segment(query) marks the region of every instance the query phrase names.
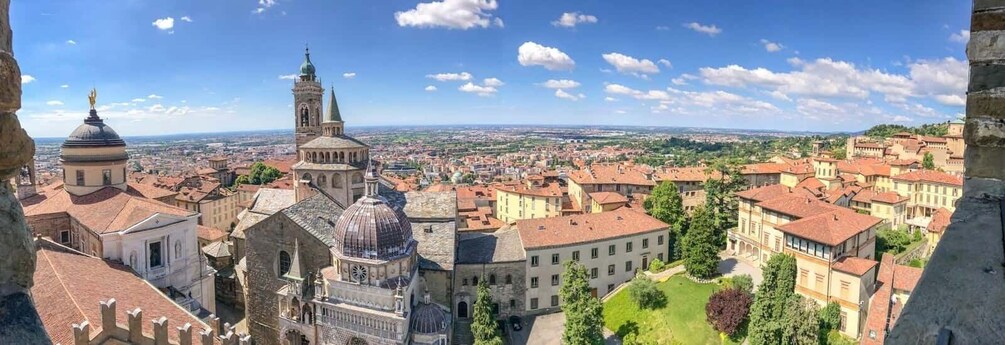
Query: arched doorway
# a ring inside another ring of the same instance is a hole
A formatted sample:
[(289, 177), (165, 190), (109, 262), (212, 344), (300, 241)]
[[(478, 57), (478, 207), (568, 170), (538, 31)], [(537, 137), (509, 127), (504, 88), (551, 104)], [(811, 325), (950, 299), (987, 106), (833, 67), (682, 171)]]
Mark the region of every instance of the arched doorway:
[(458, 303), (458, 317), (461, 318), (467, 318), (468, 316), (468, 304), (464, 301), (462, 301)]

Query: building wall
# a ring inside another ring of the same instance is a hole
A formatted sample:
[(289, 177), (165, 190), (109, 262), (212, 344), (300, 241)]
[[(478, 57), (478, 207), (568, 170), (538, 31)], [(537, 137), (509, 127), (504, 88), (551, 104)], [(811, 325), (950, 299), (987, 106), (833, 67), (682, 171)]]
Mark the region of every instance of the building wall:
[[(491, 276), (495, 275), (495, 284), (488, 283), (493, 302), (498, 303), (499, 308), (498, 319), (505, 319), (511, 315), (523, 316), (526, 311), (526, 293), (527, 287), (525, 261), (508, 262), (480, 264), (461, 264), (455, 265), (455, 271), (456, 279), (454, 280), (453, 309), (454, 318), (460, 320), (469, 319), (473, 316), (474, 305), (477, 295), (477, 286), (474, 281), (483, 279), (487, 282), (491, 282)], [(511, 276), (511, 283), (506, 283), (506, 276)], [(460, 310), (463, 306), (467, 310)]]
[[(349, 206), (362, 195), (365, 186), (363, 178), (364, 169), (336, 170), (294, 169), (293, 173), (296, 179), (303, 180), (310, 180), (316, 188), (319, 188), (336, 200), (339, 204)], [(295, 188), (297, 202), (312, 196), (301, 192), (300, 188)]]
[[(85, 195), (101, 189), (110, 186), (125, 190), (127, 174), (126, 167), (127, 160), (120, 160), (122, 161), (86, 163), (77, 163), (63, 162), (64, 189), (74, 195)], [(104, 154), (115, 155), (116, 148), (120, 155), (125, 147), (112, 147), (110, 148), (90, 148), (87, 154), (100, 155)], [(78, 184), (76, 177), (78, 171), (82, 171), (84, 175), (83, 184)], [(108, 184), (104, 184), (104, 172), (106, 169), (110, 174), (110, 179)], [(64, 153), (72, 150), (64, 147)]]
[[(527, 274), (525, 307), (529, 314), (557, 311), (560, 305), (552, 305), (552, 296), (558, 296), (565, 261), (573, 260), (573, 253), (578, 251), (579, 260), (586, 268), (591, 278), (589, 282), (591, 288), (596, 290), (597, 297), (601, 297), (611, 292), (615, 287), (632, 279), (639, 269), (645, 269), (644, 265), (658, 258), (665, 262), (668, 255), (667, 228), (647, 233), (588, 243), (549, 248), (526, 250), (527, 260), (525, 265)], [(558, 284), (552, 285), (552, 275), (559, 276)], [(591, 252), (596, 247), (598, 258), (592, 258)], [(558, 263), (553, 263), (552, 254), (558, 254)], [(615, 246), (613, 256), (609, 251), (609, 246)], [(597, 278), (592, 278), (592, 269), (597, 271)], [(533, 279), (537, 277), (538, 287), (533, 286)], [(632, 245), (632, 252), (627, 251), (628, 242)], [(648, 246), (643, 247), (643, 240), (648, 240)], [(613, 274), (609, 274), (609, 268), (613, 264)], [(632, 262), (629, 270), (626, 262)], [(538, 260), (535, 266), (534, 257)], [(537, 300), (536, 309), (533, 303)]]
[(278, 260), (280, 251), (285, 251), (293, 256), (295, 242), (299, 244), (301, 272), (318, 272), (320, 268), (332, 265), (328, 247), (283, 214), (277, 213), (251, 227), (245, 231), (247, 247), (246, 262), (248, 270), (248, 293), (246, 297), (246, 312), (250, 334), (255, 339), (257, 344), (278, 344), (279, 332), (278, 322), (279, 314), (277, 290), (285, 285), (278, 273)]
[(507, 223), (513, 223), (518, 220), (525, 219), (557, 217), (561, 215), (561, 196), (551, 197), (537, 196), (508, 192), (497, 188), (496, 193), (497, 200), (496, 205), (496, 210), (497, 218)]
[(895, 229), (906, 222), (906, 202), (895, 204), (889, 204), (875, 201), (870, 204), (869, 212), (870, 210), (870, 215), (884, 219), (885, 223)]
[(923, 216), (930, 216), (932, 212), (936, 209), (944, 207), (951, 211), (955, 211), (955, 206), (956, 202), (962, 195), (962, 186), (958, 186), (924, 181), (907, 181), (894, 179), (894, 189), (898, 194), (908, 197), (908, 218)]
[(238, 221), (237, 216), (239, 209), (238, 205), (239, 201), (239, 195), (234, 193), (217, 198), (208, 198), (199, 205), (203, 225), (226, 231), (230, 231)]

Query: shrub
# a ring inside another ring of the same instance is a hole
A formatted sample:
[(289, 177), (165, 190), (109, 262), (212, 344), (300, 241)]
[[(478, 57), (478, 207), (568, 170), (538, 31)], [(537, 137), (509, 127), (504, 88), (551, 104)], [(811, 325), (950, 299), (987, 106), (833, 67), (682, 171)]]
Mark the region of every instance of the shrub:
[(742, 274), (744, 275), (739, 275), (732, 277), (732, 287), (751, 294), (753, 293), (754, 284), (751, 276), (746, 274)]
[(656, 309), (664, 306), (666, 302), (666, 296), (659, 290), (654, 282), (644, 275), (639, 275), (630, 282), (628, 288), (630, 297), (637, 305), (641, 309)]
[(747, 319), (750, 307), (753, 302), (753, 297), (748, 293), (739, 289), (733, 288), (721, 290), (711, 295), (706, 306), (706, 321), (717, 331), (725, 334), (731, 336), (735, 335), (742, 325)]
[(820, 322), (821, 323), (820, 328), (826, 330), (834, 330), (839, 328), (840, 322), (840, 306), (835, 302), (830, 302), (827, 306), (820, 310), (819, 314)]
[(661, 272), (666, 269), (666, 265), (659, 259), (658, 258), (650, 262), (650, 263), (648, 268), (650, 272), (655, 273), (657, 273)]

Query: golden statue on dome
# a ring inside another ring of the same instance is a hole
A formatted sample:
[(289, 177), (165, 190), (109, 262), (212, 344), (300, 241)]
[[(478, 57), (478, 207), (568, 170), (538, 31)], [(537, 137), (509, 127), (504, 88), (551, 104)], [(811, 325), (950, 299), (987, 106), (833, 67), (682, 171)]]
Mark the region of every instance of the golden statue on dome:
[(91, 110), (95, 110), (96, 99), (97, 95), (96, 89), (92, 88), (88, 96), (89, 101)]

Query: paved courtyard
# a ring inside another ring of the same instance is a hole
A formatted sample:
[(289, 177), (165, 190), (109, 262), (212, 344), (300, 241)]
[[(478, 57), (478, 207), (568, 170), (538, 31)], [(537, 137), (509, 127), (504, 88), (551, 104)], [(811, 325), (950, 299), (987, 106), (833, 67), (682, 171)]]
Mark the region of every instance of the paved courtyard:
[(755, 287), (760, 285), (763, 280), (762, 270), (754, 264), (746, 260), (731, 256), (722, 255), (722, 259), (719, 263), (718, 268), (719, 273), (727, 277), (746, 274), (751, 275)]
[[(521, 331), (515, 332), (510, 328), (507, 333), (508, 337), (508, 344), (513, 345), (525, 345), (529, 344), (538, 345), (561, 345), (561, 338), (564, 327), (565, 318), (563, 313), (558, 313), (548, 314), (535, 317), (527, 317), (523, 319), (524, 327)], [(605, 345), (617, 345), (621, 343), (614, 335), (605, 329)]]

